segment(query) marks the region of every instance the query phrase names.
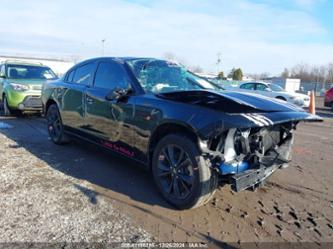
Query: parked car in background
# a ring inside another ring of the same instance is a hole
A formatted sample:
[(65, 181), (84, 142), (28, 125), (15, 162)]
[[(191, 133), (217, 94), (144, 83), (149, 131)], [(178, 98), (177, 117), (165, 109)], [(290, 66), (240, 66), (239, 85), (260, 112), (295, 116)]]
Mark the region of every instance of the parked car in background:
[(5, 116), (21, 112), (42, 111), (41, 93), (42, 85), (46, 80), (52, 80), (57, 78), (53, 71), (49, 67), (39, 64), (33, 64), (25, 62), (15, 61), (6, 61), (0, 65), (0, 98), (4, 111)]
[(299, 93), (288, 92), (286, 91), (278, 85), (270, 83), (258, 82), (247, 82), (249, 83), (244, 83), (239, 86), (239, 90), (249, 92), (255, 93), (269, 97), (279, 99), (296, 105), (302, 107), (306, 108), (309, 107), (310, 101), (310, 97), (307, 95)]
[(332, 111), (333, 109), (333, 87), (331, 88), (327, 91), (326, 92), (324, 96), (324, 106), (329, 107), (331, 107)]
[(262, 96), (236, 92), (229, 92), (195, 75), (183, 67), (169, 61), (147, 58), (97, 58), (82, 62), (72, 68), (59, 80), (44, 84), (42, 95), (43, 108), (47, 119), (47, 128), (52, 141), (56, 144), (64, 144), (69, 142), (71, 135), (84, 139), (118, 154), (139, 162), (152, 172), (157, 188), (168, 202), (181, 209), (198, 207), (208, 202), (213, 195), (220, 181), (231, 184), (235, 192), (260, 186), (265, 179), (278, 169), (287, 165), (290, 159), (293, 137), (293, 130), (300, 121), (321, 121), (319, 117), (309, 114), (297, 106)]

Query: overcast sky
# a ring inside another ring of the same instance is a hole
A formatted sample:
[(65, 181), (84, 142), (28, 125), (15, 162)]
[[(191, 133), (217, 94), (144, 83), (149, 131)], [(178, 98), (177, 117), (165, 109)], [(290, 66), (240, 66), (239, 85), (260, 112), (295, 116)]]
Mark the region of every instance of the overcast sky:
[(241, 67), (247, 73), (269, 72), (274, 75), (279, 73), (285, 68), (300, 62), (306, 62), (310, 64), (321, 64), (333, 62), (333, 1), (329, 0), (157, 0), (82, 0), (78, 1), (60, 0), (27, 0), (23, 1), (1, 0), (0, 54), (19, 54), (62, 57), (75, 56), (82, 58), (101, 56), (102, 52), (101, 40), (105, 38), (105, 54), (112, 56), (135, 56), (162, 57), (166, 53), (171, 53), (184, 60), (187, 64), (198, 65), (208, 71), (216, 72), (217, 53), (221, 53), (222, 61), (221, 68), (227, 72), (233, 67)]

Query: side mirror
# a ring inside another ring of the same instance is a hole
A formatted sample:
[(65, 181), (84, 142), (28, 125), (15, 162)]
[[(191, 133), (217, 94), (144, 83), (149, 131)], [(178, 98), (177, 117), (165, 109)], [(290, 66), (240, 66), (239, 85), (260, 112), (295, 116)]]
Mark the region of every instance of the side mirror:
[(132, 91), (133, 90), (129, 88), (127, 89), (116, 88), (112, 90), (106, 95), (105, 99), (110, 101), (114, 100), (118, 101), (125, 97), (127, 97)]
[(0, 74), (0, 78), (5, 79), (6, 79), (6, 76), (4, 74)]

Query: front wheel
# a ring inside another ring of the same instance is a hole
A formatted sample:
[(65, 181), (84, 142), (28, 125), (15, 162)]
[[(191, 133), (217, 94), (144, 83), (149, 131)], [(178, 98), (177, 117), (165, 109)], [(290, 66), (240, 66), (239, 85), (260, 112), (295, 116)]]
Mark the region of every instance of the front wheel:
[(213, 195), (217, 187), (218, 180), (216, 175), (205, 162), (199, 150), (194, 142), (184, 135), (173, 134), (165, 136), (158, 144), (153, 154), (152, 169), (155, 182), (159, 190), (167, 201), (174, 206), (180, 209), (184, 209), (195, 208), (206, 204)]
[(65, 134), (59, 110), (56, 104), (53, 104), (48, 108), (46, 117), (47, 119), (47, 124), (49, 135), (53, 142), (56, 144), (60, 145), (69, 143), (69, 139), (67, 135)]
[(4, 95), (3, 98), (3, 104), (4, 116), (11, 116), (11, 111), (9, 105), (8, 107), (8, 103), (6, 95)]

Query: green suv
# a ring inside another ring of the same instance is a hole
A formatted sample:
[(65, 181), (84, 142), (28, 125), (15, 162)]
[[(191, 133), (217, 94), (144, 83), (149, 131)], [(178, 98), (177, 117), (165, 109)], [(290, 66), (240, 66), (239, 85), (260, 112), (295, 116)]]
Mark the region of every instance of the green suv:
[(41, 64), (34, 64), (25, 62), (13, 61), (5, 61), (0, 66), (0, 98), (4, 111), (5, 116), (21, 112), (38, 112), (42, 110), (41, 93), (42, 86), (45, 81), (56, 79), (57, 77), (53, 71), (48, 67)]

